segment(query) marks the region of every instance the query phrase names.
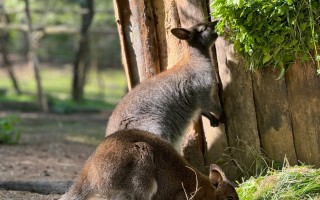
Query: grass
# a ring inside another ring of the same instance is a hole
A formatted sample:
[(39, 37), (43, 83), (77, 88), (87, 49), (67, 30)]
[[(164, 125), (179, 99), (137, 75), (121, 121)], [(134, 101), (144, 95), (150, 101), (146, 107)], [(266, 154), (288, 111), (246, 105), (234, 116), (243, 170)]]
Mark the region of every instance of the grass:
[[(320, 169), (315, 169), (310, 166), (290, 166), (288, 161), (285, 157), (283, 162), (276, 161), (272, 161), (262, 149), (258, 149), (249, 144), (248, 142), (238, 139), (238, 143), (237, 147), (229, 147), (217, 162), (221, 165), (234, 166), (237, 171), (238, 179), (240, 183), (237, 191), (241, 200), (297, 200), (295, 199), (304, 200), (320, 200)], [(237, 153), (246, 154), (247, 159), (250, 158), (252, 165), (248, 166), (241, 162), (241, 159), (237, 158)]]
[[(97, 110), (112, 109), (122, 97), (125, 93), (126, 87), (126, 82), (124, 72), (119, 69), (110, 69), (96, 73), (95, 69), (89, 73), (86, 86), (85, 87), (85, 101), (78, 103), (71, 100), (72, 70), (71, 66), (68, 66), (56, 67), (45, 66), (41, 68), (41, 75), (44, 93), (47, 95), (49, 102), (50, 109), (55, 112), (64, 113), (74, 112), (78, 110), (83, 111), (92, 111)], [(12, 106), (15, 103), (23, 103), (30, 106), (23, 106), (23, 109), (33, 109), (37, 103), (36, 90), (36, 85), (32, 69), (28, 70), (24, 69), (15, 72), (16, 73), (23, 95), (17, 95), (13, 92), (10, 79), (5, 73), (0, 74), (2, 77), (0, 83), (0, 88), (8, 90), (5, 95), (0, 95), (0, 103), (11, 103)]]
[(260, 176), (256, 178), (251, 177), (250, 179), (242, 183), (237, 190), (237, 191), (241, 200), (294, 200), (298, 199), (319, 200), (320, 198), (320, 169), (314, 169), (310, 166), (295, 166), (293, 167), (285, 167), (281, 170), (274, 170), (270, 169), (266, 176)]

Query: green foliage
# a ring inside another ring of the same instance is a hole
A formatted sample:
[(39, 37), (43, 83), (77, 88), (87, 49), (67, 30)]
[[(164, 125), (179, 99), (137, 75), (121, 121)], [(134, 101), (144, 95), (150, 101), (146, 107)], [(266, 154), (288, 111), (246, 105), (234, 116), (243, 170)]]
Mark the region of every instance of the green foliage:
[[(293, 63), (296, 58), (305, 61), (311, 58), (317, 63), (318, 69), (318, 74), (320, 74), (320, 58), (317, 47), (319, 45), (320, 19), (320, 1), (316, 0), (223, 0), (215, 0), (212, 4), (214, 11), (212, 15), (221, 20), (218, 26), (218, 30), (221, 34), (225, 34), (226, 38), (234, 44), (236, 50), (243, 56), (247, 66), (252, 70), (262, 67), (269, 66), (275, 66), (281, 70), (280, 76), (282, 76), (288, 67)], [(314, 51), (315, 57), (310, 54), (310, 50)]]
[(18, 129), (17, 131), (16, 125), (19, 121), (20, 119), (15, 115), (8, 115), (4, 117), (1, 117), (0, 120), (0, 144), (4, 143), (7, 144), (14, 144), (18, 142), (20, 138), (21, 134), (21, 133)]
[(313, 169), (309, 166), (297, 166), (293, 167), (285, 167), (279, 171), (270, 169), (267, 176), (260, 176), (257, 178), (251, 178), (245, 182), (241, 184), (237, 190), (239, 195), (240, 199), (247, 200), (285, 200), (308, 199), (312, 200), (315, 199), (320, 199), (320, 169)]

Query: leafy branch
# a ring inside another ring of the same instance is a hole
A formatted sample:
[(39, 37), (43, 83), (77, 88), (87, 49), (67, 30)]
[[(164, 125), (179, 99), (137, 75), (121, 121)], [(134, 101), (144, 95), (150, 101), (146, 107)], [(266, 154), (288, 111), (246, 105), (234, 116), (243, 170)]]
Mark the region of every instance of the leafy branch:
[(263, 67), (270, 66), (274, 66), (280, 69), (280, 78), (296, 59), (307, 61), (311, 59), (316, 63), (318, 68), (317, 72), (320, 74), (320, 56), (318, 51), (320, 26), (320, 2), (315, 0), (274, 0), (270, 1), (260, 0), (215, 0), (211, 5), (214, 11), (212, 15), (217, 18), (222, 19), (218, 25), (218, 30), (220, 34), (224, 34), (227, 39), (234, 44), (235, 49), (242, 55), (247, 66), (251, 71)]

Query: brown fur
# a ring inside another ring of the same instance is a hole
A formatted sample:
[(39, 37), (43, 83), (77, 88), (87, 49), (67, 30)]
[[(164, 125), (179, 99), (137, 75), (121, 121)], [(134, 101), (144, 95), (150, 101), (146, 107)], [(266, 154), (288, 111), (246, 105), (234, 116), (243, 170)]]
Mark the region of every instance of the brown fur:
[[(187, 199), (185, 192), (188, 196), (189, 200), (194, 193), (193, 200), (225, 200), (239, 199), (233, 186), (229, 183), (221, 169), (217, 165), (212, 165), (209, 178), (205, 176), (196, 170), (192, 169), (190, 165), (175, 151), (171, 145), (159, 137), (144, 131), (134, 130), (122, 130), (105, 138), (105, 139), (87, 161), (78, 179), (68, 192), (60, 200), (79, 200), (86, 199), (94, 194), (98, 194), (102, 195), (104, 199), (121, 199), (119, 200), (133, 199), (142, 200), (147, 199), (154, 200)], [(198, 183), (198, 191), (195, 185)]]

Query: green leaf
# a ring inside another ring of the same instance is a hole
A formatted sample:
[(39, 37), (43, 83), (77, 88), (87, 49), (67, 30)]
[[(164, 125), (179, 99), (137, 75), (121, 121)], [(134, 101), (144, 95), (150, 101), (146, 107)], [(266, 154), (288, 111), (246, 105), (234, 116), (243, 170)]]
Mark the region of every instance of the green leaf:
[(247, 18), (247, 22), (250, 23), (252, 19), (253, 14), (252, 13), (252, 12), (248, 14)]
[(269, 54), (265, 55), (264, 54), (263, 60), (263, 64), (267, 63), (269, 61), (271, 61), (269, 60), (273, 57)]
[(305, 22), (306, 23), (301, 23), (300, 25), (300, 29), (302, 32), (305, 31), (306, 27), (307, 27), (307, 23)]

